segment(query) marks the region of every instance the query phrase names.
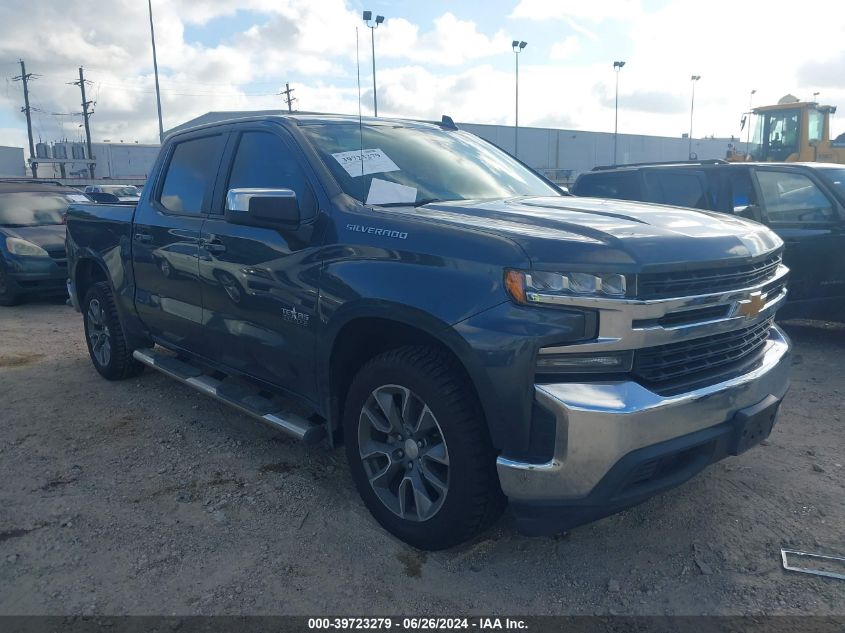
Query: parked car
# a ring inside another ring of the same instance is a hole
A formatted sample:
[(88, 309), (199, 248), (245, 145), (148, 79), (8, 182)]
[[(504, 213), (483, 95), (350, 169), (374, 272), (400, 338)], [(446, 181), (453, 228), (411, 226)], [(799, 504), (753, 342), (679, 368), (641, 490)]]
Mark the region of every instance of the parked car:
[[(140, 197), (140, 193), (139, 189), (131, 185), (90, 185), (85, 187), (85, 194), (107, 194), (116, 197), (118, 201), (125, 202), (137, 202)], [(99, 199), (95, 198), (99, 202), (104, 202), (111, 201), (104, 197)]]
[(65, 250), (65, 214), (70, 202), (90, 202), (89, 198), (77, 190), (48, 181), (31, 181), (24, 179), (0, 179), (0, 306), (10, 306), (19, 303), (24, 297), (32, 295), (60, 295), (66, 293), (67, 265)]
[(552, 534), (612, 513), (681, 483), (716, 460), (745, 451), (769, 435), (788, 383), (789, 341), (772, 320), (785, 298), (786, 269), (780, 261), (782, 240), (762, 225), (723, 215), (617, 201), (600, 201), (564, 195), (557, 187), (486, 141), (457, 129), (447, 117), (441, 124), (305, 114), (249, 116), (181, 131), (167, 138), (138, 206), (73, 204), (68, 220), (69, 292), (81, 311), (92, 364), (107, 380), (125, 379), (150, 366), (306, 442), (344, 442), (352, 477), (367, 508), (384, 528), (416, 547), (438, 549), (464, 541), (489, 525), (509, 500), (522, 532)]
[(784, 261), (791, 271), (788, 300), (780, 314), (780, 318), (801, 317), (845, 321), (845, 166), (819, 163), (727, 163), (723, 161), (669, 164), (641, 164), (598, 169), (580, 175), (571, 191), (574, 195), (641, 201), (709, 210), (736, 215), (763, 223), (777, 233), (785, 242)]

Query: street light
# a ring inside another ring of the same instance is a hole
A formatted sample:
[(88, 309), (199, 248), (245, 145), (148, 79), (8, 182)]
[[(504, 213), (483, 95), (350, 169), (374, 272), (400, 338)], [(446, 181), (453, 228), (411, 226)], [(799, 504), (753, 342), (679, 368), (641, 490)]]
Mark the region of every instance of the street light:
[(512, 43), (512, 47), (515, 54), (516, 70), (515, 110), (515, 149), (514, 156), (518, 158), (518, 108), (519, 104), (518, 85), (518, 74), (519, 66), (518, 61), (520, 52), (527, 46), (527, 42), (514, 40)]
[(619, 77), (619, 73), (626, 63), (625, 61), (614, 61), (613, 66), (616, 76), (615, 110), (614, 141), (614, 151), (613, 164), (616, 165), (618, 161), (617, 156), (618, 125), (618, 97)]
[(752, 89), (750, 92), (749, 105), (749, 114), (747, 134), (746, 151), (746, 159), (747, 161), (750, 151), (750, 136), (752, 124), (753, 108), (753, 97), (756, 93), (756, 89)]
[(691, 108), (690, 121), (689, 142), (688, 159), (693, 160), (692, 146), (693, 124), (694, 101), (695, 89), (695, 83), (702, 77), (698, 75), (691, 75), (692, 87)]
[(813, 102), (815, 103), (817, 102), (817, 98), (820, 93), (821, 92), (814, 92), (813, 95)]
[(377, 104), (376, 81), (375, 53), (374, 46), (374, 31), (380, 24), (384, 22), (384, 16), (378, 15), (376, 16), (373, 24), (371, 24), (372, 18), (372, 11), (363, 11), (363, 19), (371, 31), (372, 57), (373, 79), (374, 105), (374, 117), (378, 116)]

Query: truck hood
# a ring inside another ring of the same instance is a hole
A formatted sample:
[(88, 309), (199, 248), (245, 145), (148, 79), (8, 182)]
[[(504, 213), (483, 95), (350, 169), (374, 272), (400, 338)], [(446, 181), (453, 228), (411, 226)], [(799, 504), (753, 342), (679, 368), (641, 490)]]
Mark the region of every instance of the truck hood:
[(415, 217), (460, 225), (470, 229), (506, 235), (522, 247), (535, 267), (566, 265), (576, 265), (582, 270), (590, 266), (598, 266), (597, 271), (613, 270), (629, 272), (677, 264), (685, 266), (695, 263), (728, 263), (732, 260), (744, 261), (769, 253), (783, 246), (780, 238), (761, 224), (720, 213), (699, 211), (656, 204), (562, 196), (558, 197), (527, 197), (493, 200), (466, 200), (428, 204), (412, 210)]
[(60, 225), (50, 225), (19, 227), (0, 227), (0, 231), (4, 236), (15, 237), (34, 243), (48, 251), (64, 250), (65, 245), (66, 225), (58, 224)]

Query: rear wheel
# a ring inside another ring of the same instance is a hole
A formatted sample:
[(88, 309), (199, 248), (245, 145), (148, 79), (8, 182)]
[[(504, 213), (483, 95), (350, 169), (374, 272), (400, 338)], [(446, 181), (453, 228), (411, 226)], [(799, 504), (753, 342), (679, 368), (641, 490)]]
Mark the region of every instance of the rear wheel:
[(361, 369), (350, 387), (345, 410), (344, 431), (347, 455), (354, 480), (365, 504), (379, 523), (399, 538), (419, 548), (432, 550), (450, 547), (470, 538), (490, 524), (500, 513), (504, 505), (495, 470), (495, 456), (475, 393), (465, 374), (455, 361), (439, 350), (425, 347), (405, 347), (379, 355)]
[(13, 281), (8, 276), (6, 265), (0, 260), (0, 306), (12, 306), (20, 303), (21, 297), (16, 291)]
[(96, 282), (87, 292), (82, 306), (85, 334), (90, 357), (97, 371), (104, 377), (110, 380), (119, 380), (138, 375), (145, 366), (133, 358), (131, 349), (127, 346), (109, 285), (105, 282)]

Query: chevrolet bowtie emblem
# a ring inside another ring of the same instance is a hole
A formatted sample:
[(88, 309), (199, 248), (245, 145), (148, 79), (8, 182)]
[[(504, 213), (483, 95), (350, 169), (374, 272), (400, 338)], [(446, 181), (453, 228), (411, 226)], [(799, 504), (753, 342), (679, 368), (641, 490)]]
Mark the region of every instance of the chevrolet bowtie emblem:
[(765, 307), (767, 295), (758, 291), (750, 294), (748, 299), (741, 300), (737, 302), (737, 306), (735, 310), (735, 316), (740, 316), (753, 317), (759, 314), (764, 307)]

